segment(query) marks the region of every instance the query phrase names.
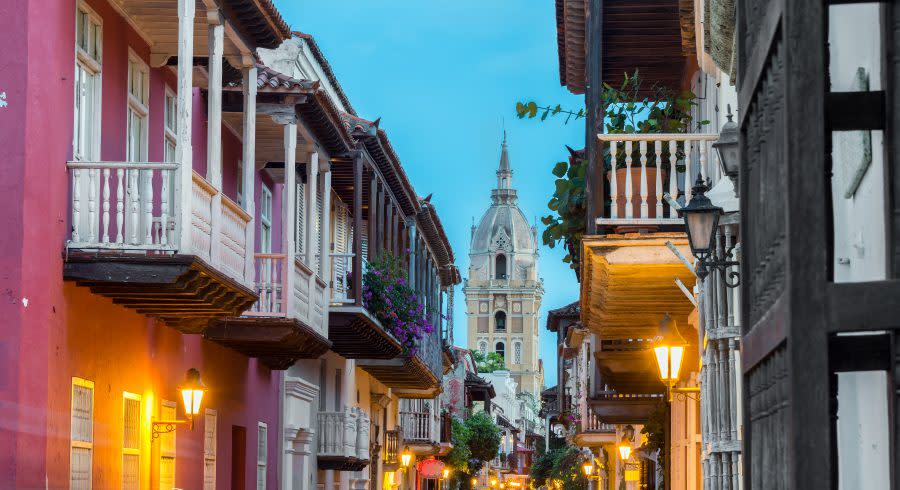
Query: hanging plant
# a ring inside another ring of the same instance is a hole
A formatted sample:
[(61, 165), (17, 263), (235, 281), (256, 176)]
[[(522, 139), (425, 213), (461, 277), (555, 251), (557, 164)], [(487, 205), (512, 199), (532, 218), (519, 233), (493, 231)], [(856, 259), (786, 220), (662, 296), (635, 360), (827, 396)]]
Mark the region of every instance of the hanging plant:
[(399, 341), (408, 355), (415, 355), (421, 340), (427, 334), (433, 332), (434, 328), (428, 320), (425, 306), (420, 302), (416, 293), (409, 284), (404, 270), (398, 258), (388, 252), (369, 263), (363, 278), (363, 304), (379, 321), (385, 329)]

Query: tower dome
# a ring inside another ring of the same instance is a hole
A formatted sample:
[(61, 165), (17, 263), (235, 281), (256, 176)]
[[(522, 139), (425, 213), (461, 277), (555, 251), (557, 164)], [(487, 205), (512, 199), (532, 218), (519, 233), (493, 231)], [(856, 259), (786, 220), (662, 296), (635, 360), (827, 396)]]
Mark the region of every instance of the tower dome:
[(470, 277), (473, 273), (486, 279), (497, 274), (491, 274), (490, 260), (502, 254), (507, 266), (506, 276), (510, 279), (537, 279), (537, 251), (536, 230), (531, 226), (517, 203), (516, 189), (512, 185), (513, 172), (510, 166), (506, 138), (504, 133), (499, 166), (497, 172), (497, 187), (491, 191), (491, 205), (484, 213), (477, 226), (473, 226), (471, 238), (470, 253), (471, 264)]

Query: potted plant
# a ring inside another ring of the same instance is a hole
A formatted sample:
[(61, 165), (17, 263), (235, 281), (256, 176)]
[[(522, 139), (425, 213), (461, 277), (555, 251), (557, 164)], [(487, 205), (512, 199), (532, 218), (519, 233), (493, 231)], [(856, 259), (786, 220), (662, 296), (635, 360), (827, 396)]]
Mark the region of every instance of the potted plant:
[[(605, 129), (607, 134), (645, 134), (686, 133), (693, 119), (690, 113), (695, 97), (691, 91), (676, 93), (667, 88), (654, 84), (648, 91), (653, 95), (641, 97), (646, 93), (637, 69), (632, 76), (626, 73), (620, 87), (616, 88), (604, 83), (603, 97), (605, 110)], [(659, 171), (661, 182), (667, 182), (674, 165), (676, 171), (684, 171), (684, 146), (680, 141), (673, 156), (668, 144), (662, 145), (659, 161), (652, 145), (648, 145), (646, 157), (647, 202), (657, 202), (655, 182)], [(626, 186), (629, 170), (626, 163), (627, 155), (625, 142), (617, 142), (614, 163), (610, 144), (602, 146), (607, 179), (611, 181), (611, 173), (615, 172), (617, 187), (616, 192), (618, 213), (620, 218), (625, 216), (627, 203)], [(633, 195), (637, 195), (640, 189), (642, 168), (641, 163), (640, 145), (634, 141), (631, 150), (632, 165), (630, 169)], [(632, 199), (633, 215), (640, 216), (641, 199)], [(655, 206), (649, 206), (649, 217), (655, 217)], [(701, 121), (700, 126), (709, 122)]]

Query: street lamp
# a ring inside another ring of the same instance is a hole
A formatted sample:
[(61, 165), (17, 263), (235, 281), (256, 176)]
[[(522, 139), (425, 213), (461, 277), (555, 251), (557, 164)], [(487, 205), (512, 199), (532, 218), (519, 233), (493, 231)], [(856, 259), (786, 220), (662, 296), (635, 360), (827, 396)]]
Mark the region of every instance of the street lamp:
[(401, 463), (404, 468), (408, 468), (411, 462), (413, 456), (408, 446), (406, 446), (401, 454), (400, 459), (401, 457)]
[(478, 480), (475, 476), (471, 480), (471, 488), (474, 489), (476, 488)]
[(659, 329), (659, 334), (653, 348), (655, 355), (660, 378), (665, 385), (669, 396), (667, 400), (672, 401), (672, 393), (698, 393), (700, 388), (675, 388), (677, 382), (687, 343), (678, 330), (677, 323), (667, 313), (660, 322)]
[(630, 457), (632, 451), (632, 447), (630, 441), (627, 441), (623, 438), (617, 447), (620, 456), (623, 461), (627, 461)]
[(739, 193), (737, 181), (740, 165), (739, 142), (738, 137), (739, 129), (737, 124), (732, 120), (733, 116), (730, 104), (728, 104), (726, 116), (728, 120), (721, 128), (718, 141), (711, 146), (717, 151), (722, 172), (732, 180), (736, 193)]
[(443, 470), (443, 478), (444, 480), (448, 479), (450, 473), (450, 469), (445, 467)]
[(583, 463), (582, 468), (586, 477), (590, 478), (593, 474), (594, 467), (591, 460), (587, 460)]
[(492, 487), (496, 487), (498, 482), (496, 478), (491, 478), (490, 481), (490, 486)]
[(726, 251), (723, 258), (716, 257), (715, 252), (716, 243), (715, 236), (719, 219), (723, 212), (722, 208), (714, 205), (705, 194), (709, 189), (702, 176), (698, 175), (690, 202), (679, 211), (684, 221), (692, 254), (699, 260), (696, 273), (698, 278), (705, 279), (711, 270), (719, 270), (726, 286), (733, 288), (740, 284), (740, 273), (735, 271), (728, 271), (729, 267), (739, 265), (739, 262), (728, 260), (731, 256), (733, 246)]
[(177, 425), (187, 425), (189, 430), (193, 430), (194, 417), (199, 413), (203, 397), (207, 389), (200, 379), (200, 374), (197, 369), (192, 368), (187, 371), (184, 383), (178, 388), (181, 393), (184, 406), (184, 412), (188, 420), (165, 420), (155, 421), (151, 423), (152, 439), (156, 439), (162, 434), (173, 432)]

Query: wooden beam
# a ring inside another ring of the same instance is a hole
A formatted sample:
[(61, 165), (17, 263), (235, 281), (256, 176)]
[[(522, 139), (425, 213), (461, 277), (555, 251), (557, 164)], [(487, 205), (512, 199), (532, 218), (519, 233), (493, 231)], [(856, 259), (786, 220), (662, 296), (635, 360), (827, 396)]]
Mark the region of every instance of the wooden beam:
[(827, 286), (830, 321), (826, 324), (830, 333), (872, 331), (894, 329), (898, 324), (898, 311), (900, 311), (900, 279), (851, 283), (832, 283)]
[(368, 260), (371, 261), (377, 256), (377, 229), (378, 225), (377, 204), (377, 199), (379, 183), (375, 172), (372, 171), (369, 192), (368, 217)]
[(295, 233), (296, 219), (296, 167), (295, 163), (296, 155), (297, 133), (296, 121), (284, 125), (284, 141), (285, 181), (282, 196), (282, 227), (283, 250), (287, 257), (283, 265), (282, 278), (284, 289), (282, 295), (282, 300), (286, 312), (293, 315), (294, 309), (294, 283), (296, 279), (294, 272), (294, 259), (296, 255), (296, 237)]
[(255, 159), (256, 137), (256, 123), (257, 69), (254, 65), (242, 70), (243, 80), (243, 134), (242, 149), (243, 165), (242, 186), (243, 209), (253, 218), (245, 230), (246, 255), (244, 276), (247, 281), (254, 281), (255, 258), (252, 252), (256, 250), (255, 235), (256, 220), (254, 195), (255, 187)]

